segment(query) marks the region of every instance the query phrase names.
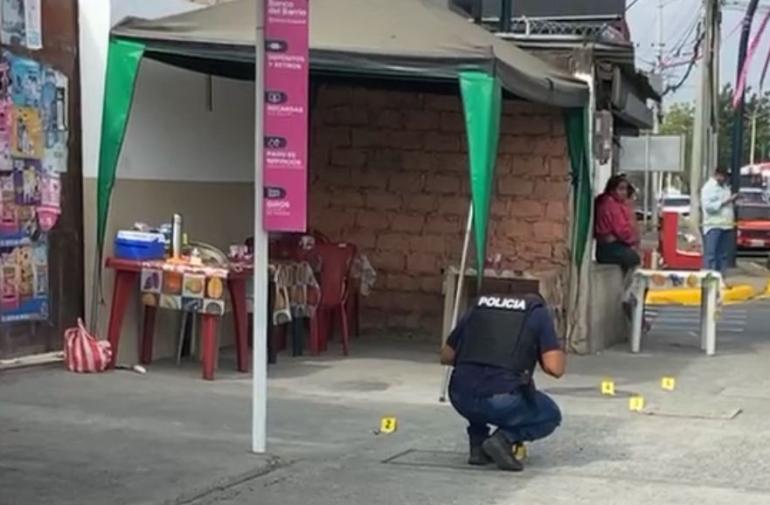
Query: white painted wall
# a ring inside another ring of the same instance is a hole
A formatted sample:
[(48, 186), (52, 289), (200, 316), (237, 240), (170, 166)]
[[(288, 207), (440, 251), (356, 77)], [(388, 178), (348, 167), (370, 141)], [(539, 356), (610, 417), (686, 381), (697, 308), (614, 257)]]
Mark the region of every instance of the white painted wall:
[(84, 178), (93, 178), (97, 175), (104, 83), (110, 28), (126, 16), (142, 17), (150, 19), (201, 8), (203, 6), (184, 0), (79, 0), (80, 50), (80, 63), (82, 104), (81, 109), (82, 125), (83, 173)]
[(117, 173), (119, 178), (128, 179), (228, 182), (252, 182), (254, 178), (254, 83), (212, 77), (212, 91), (210, 104), (207, 92), (207, 76), (145, 59), (139, 71), (132, 113)]

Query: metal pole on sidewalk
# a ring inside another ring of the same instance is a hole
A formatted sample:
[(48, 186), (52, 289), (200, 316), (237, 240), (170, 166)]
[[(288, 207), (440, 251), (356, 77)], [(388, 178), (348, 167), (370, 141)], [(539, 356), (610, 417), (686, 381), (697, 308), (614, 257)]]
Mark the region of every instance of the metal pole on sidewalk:
[(264, 184), (263, 180), (264, 166), (264, 57), (264, 0), (257, 0), (257, 14), (255, 52), (255, 127), (254, 217), (254, 283), (252, 365), (252, 452), (263, 454), (266, 450), (267, 368), (267, 331), (268, 279), (268, 236), (264, 226), (263, 214)]
[[(467, 262), (473, 225), (473, 205), (472, 202), (469, 206), (466, 229), (461, 256), (460, 269), (454, 300), (451, 324), (451, 328), (453, 331), (458, 321), (462, 293), (464, 288), (465, 271), (467, 267)], [(439, 398), (439, 402), (445, 402), (452, 368), (451, 366), (444, 366), (444, 376), (442, 382)], [(483, 269), (485, 265), (480, 265), (476, 267)], [(446, 338), (447, 334), (442, 337)]]

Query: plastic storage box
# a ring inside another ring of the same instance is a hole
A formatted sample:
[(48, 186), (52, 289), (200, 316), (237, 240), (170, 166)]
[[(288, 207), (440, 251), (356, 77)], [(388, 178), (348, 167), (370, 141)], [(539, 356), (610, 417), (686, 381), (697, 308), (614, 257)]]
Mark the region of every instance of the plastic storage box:
[(114, 253), (116, 257), (122, 259), (142, 261), (158, 259), (163, 259), (165, 256), (165, 240), (163, 234), (132, 231), (119, 231), (116, 237), (114, 247)]

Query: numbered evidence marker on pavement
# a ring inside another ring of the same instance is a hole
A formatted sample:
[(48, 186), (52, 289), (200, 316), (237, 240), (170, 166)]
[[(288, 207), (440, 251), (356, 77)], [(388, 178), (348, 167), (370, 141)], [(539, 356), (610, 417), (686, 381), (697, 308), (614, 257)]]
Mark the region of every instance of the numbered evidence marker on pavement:
[(528, 449), (524, 443), (518, 443), (513, 445), (512, 449), (515, 460), (516, 459), (519, 461), (524, 461), (528, 456)]
[(629, 398), (629, 410), (633, 412), (642, 412), (644, 408), (645, 404), (645, 398), (639, 395), (634, 395)]
[(608, 396), (615, 396), (615, 384), (613, 380), (607, 378), (601, 381), (601, 394)]
[(676, 387), (676, 382), (675, 378), (671, 377), (662, 377), (661, 382), (661, 387), (663, 390), (670, 391), (674, 391)]
[(394, 433), (397, 429), (397, 421), (396, 417), (382, 417), (381, 420), (380, 427), (377, 433), (380, 434), (390, 434)]

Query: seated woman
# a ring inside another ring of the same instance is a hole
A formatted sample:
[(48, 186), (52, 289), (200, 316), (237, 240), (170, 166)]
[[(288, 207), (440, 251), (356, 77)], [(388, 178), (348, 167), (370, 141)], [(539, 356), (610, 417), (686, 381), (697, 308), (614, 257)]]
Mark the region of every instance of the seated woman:
[(641, 264), (641, 259), (637, 251), (640, 241), (638, 229), (633, 209), (629, 202), (629, 196), (632, 192), (630, 184), (624, 175), (615, 175), (609, 179), (604, 192), (596, 198), (594, 234), (597, 242), (596, 257), (598, 263), (605, 264), (615, 264), (621, 267), (624, 275)]

